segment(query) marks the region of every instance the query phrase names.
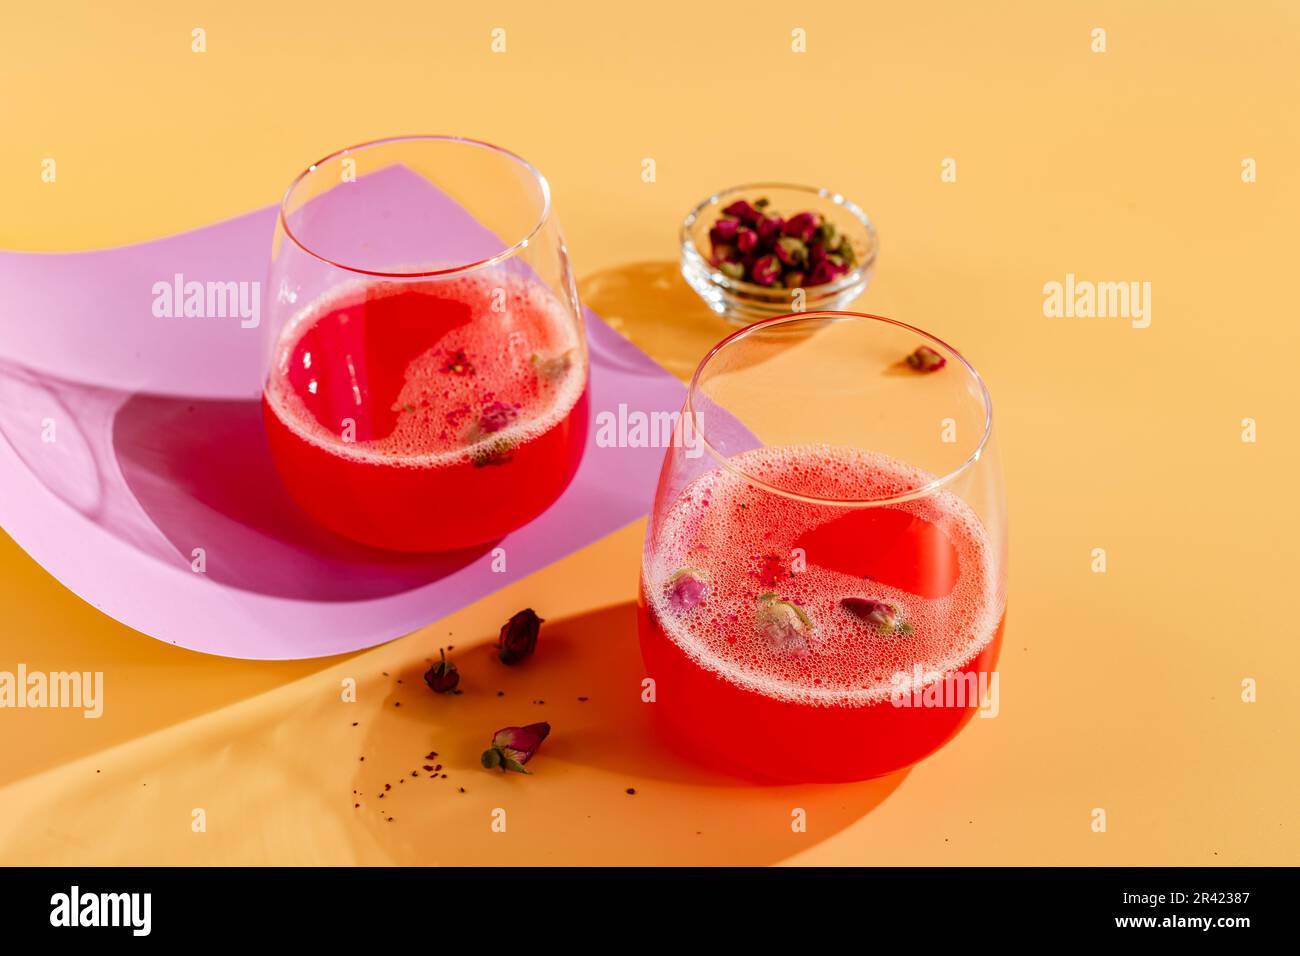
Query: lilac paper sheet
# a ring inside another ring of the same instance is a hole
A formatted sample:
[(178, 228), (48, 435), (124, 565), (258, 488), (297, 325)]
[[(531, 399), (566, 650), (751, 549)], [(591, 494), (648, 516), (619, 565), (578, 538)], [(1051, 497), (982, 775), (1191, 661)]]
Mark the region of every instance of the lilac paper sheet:
[[(258, 396), (266, 328), (245, 328), (239, 318), (162, 318), (154, 315), (155, 285), (182, 274), (186, 281), (264, 282), (276, 212), (273, 207), (188, 233), (130, 247), (72, 254), (0, 253), (0, 526), (65, 586), (102, 611), (149, 636), (201, 652), (252, 659), (310, 658), (361, 649), (413, 631), (624, 526), (648, 511), (664, 452), (658, 448), (600, 448), (592, 430), (582, 465), (570, 488), (543, 516), (494, 545), (506, 549), (506, 572), (493, 572), (491, 548), (448, 556), (397, 555), (354, 546), (318, 528), (292, 504), (274, 472), (264, 441)], [(677, 411), (683, 402), (684, 386), (588, 311), (592, 418), (606, 410)], [(453, 244), (484, 243), (483, 229), (446, 198), (433, 192), (399, 227), (429, 229)], [(193, 548), (204, 549), (206, 570), (191, 570)]]

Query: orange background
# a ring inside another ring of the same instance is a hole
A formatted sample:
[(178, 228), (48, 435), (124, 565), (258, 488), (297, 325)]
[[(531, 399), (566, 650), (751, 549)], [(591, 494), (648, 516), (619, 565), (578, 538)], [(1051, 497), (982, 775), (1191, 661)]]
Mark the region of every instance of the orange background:
[[(865, 206), (881, 232), (880, 270), (858, 307), (919, 325), (958, 345), (984, 374), (992, 391), (1012, 515), (1010, 615), (1001, 666), (1001, 711), (907, 774), (851, 786), (754, 788), (684, 765), (649, 741), (631, 609), (643, 526), (638, 523), (422, 631), (365, 654), (301, 663), (245, 663), (187, 653), (132, 632), (74, 598), (7, 539), (0, 540), (0, 669), (104, 670), (107, 702), (100, 721), (61, 711), (0, 711), (0, 863), (867, 863), (1228, 864), (1300, 862), (1295, 802), (1299, 648), (1294, 598), (1297, 561), (1294, 237), (1300, 210), (1300, 4), (1146, 3), (611, 5), (303, 4), (26, 4), (8, 13), (0, 41), (0, 247), (33, 250), (95, 249), (175, 233), (272, 202), (303, 164), (345, 144), (401, 132), (451, 132), (502, 143), (548, 173), (586, 301), (679, 375), (727, 331), (677, 278), (675, 232), (681, 215), (705, 193), (735, 182), (775, 179), (831, 185)], [(1152, 282), (1153, 324), (1043, 317), (1041, 286), (1070, 272), (1083, 279)], [(545, 718), (556, 728), (527, 779), (482, 771), (476, 757), (495, 727)], [(484, 646), (509, 614), (531, 604), (547, 619), (538, 658), (516, 671), (497, 666)], [(436, 700), (419, 682), (426, 658), (453, 642), (467, 694)], [(435, 750), (449, 778), (408, 777)], [(40, 182), (42, 158), (58, 160), (58, 182)], [(507, 53), (490, 52), (490, 30), (506, 28)], [(340, 702), (343, 678), (357, 679), (359, 702)], [(190, 52), (192, 28), (207, 29), (207, 53)], [(1242, 158), (1258, 161), (1258, 183), (1241, 182)], [(944, 157), (957, 159), (957, 183), (939, 181)], [(1107, 573), (1090, 572), (1094, 547), (1107, 549)], [(1258, 421), (1258, 442), (1240, 441), (1244, 417)], [(807, 53), (790, 51), (793, 28), (807, 30)], [(1258, 703), (1241, 702), (1244, 678), (1258, 681)], [(1094, 27), (1107, 30), (1107, 52), (1090, 51)], [(507, 832), (491, 832), (492, 809), (507, 810)], [(791, 832), (793, 809), (807, 810), (807, 833)], [(1095, 807), (1107, 810), (1108, 832), (1091, 832)], [(192, 809), (206, 811), (207, 832), (191, 832)], [(641, 181), (642, 159), (656, 160), (657, 181)]]

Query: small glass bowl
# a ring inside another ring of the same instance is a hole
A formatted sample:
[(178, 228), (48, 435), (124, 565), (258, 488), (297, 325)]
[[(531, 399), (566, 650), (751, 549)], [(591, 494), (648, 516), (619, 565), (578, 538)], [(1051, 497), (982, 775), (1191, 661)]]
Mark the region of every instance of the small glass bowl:
[[(776, 183), (758, 183), (738, 186), (715, 193), (698, 204), (685, 218), (681, 227), (681, 271), (687, 282), (714, 312), (742, 325), (791, 312), (842, 310), (865, 290), (870, 280), (878, 252), (878, 237), (875, 227), (860, 206), (827, 189)], [(801, 301), (797, 289), (764, 286), (726, 276), (709, 261), (711, 246), (709, 232), (722, 215), (722, 209), (741, 198), (753, 202), (761, 198), (769, 199), (769, 208), (788, 218), (805, 211), (820, 215), (850, 241), (857, 256), (857, 266), (834, 281), (804, 288)]]

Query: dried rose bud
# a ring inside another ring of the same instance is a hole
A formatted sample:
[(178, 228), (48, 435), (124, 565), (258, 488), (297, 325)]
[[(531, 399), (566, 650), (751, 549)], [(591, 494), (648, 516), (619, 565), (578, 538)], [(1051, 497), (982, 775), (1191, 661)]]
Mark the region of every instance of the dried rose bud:
[(575, 350), (570, 349), (558, 355), (549, 357), (544, 357), (537, 353), (533, 353), (530, 357), (530, 361), (540, 377), (552, 381), (561, 379), (571, 368)]
[(814, 624), (805, 610), (792, 602), (782, 600), (776, 592), (766, 592), (757, 598), (758, 607), (755, 622), (760, 633), (777, 652), (804, 658), (809, 652), (808, 642), (814, 629)]
[(740, 260), (740, 255), (739, 251), (734, 244), (720, 244), (714, 247), (711, 259), (712, 263), (716, 266), (728, 262), (736, 262)]
[(817, 216), (810, 212), (802, 212), (785, 221), (784, 232), (786, 236), (798, 239), (806, 243), (812, 239), (818, 226)]
[(821, 244), (829, 251), (837, 251), (841, 244), (842, 238), (834, 224), (824, 220), (815, 230), (814, 239)]
[(449, 693), (455, 689), (459, 683), (459, 674), (455, 664), (447, 661), (445, 649), (440, 649), (440, 661), (432, 665), (430, 669), (424, 674), (424, 680), (433, 692), (444, 694)]
[(747, 224), (756, 224), (762, 216), (761, 211), (749, 202), (745, 200), (737, 200), (723, 209), (723, 215), (734, 217)]
[(770, 246), (774, 241), (782, 235), (785, 222), (782, 217), (775, 215), (766, 215), (756, 226), (760, 242), (766, 246)]
[(826, 259), (828, 253), (824, 244), (818, 241), (814, 241), (808, 244), (809, 263), (814, 266), (818, 265)]
[(542, 620), (532, 608), (526, 608), (512, 616), (500, 630), (498, 646), (500, 659), (504, 664), (512, 665), (534, 654)]
[(723, 262), (719, 267), (719, 271), (730, 278), (737, 280), (743, 280), (745, 273), (745, 266), (740, 262)]
[(758, 233), (749, 228), (742, 228), (737, 232), (736, 243), (737, 248), (741, 254), (748, 254), (753, 252), (757, 249), (759, 242)]
[(730, 243), (734, 241), (741, 225), (740, 221), (736, 219), (722, 218), (717, 221), (710, 231), (710, 238), (714, 244), (723, 243)]
[(821, 285), (832, 281), (835, 277), (835, 272), (833, 266), (827, 259), (824, 258), (816, 264), (808, 276), (808, 283), (814, 286)]
[(873, 625), (881, 633), (912, 634), (913, 626), (903, 620), (901, 611), (896, 605), (873, 599), (854, 597), (841, 599), (840, 606), (861, 620)]
[(465, 351), (461, 350), (457, 350), (449, 354), (448, 360), (444, 367), (444, 372), (457, 375), (473, 374), (474, 369)]
[(471, 454), (471, 464), (476, 468), (505, 465), (513, 459), (512, 453), (517, 443), (505, 437), (491, 442), (484, 446), (474, 448)]
[(684, 611), (696, 607), (708, 598), (710, 591), (707, 576), (701, 572), (691, 568), (683, 568), (676, 572), (670, 579), (667, 586), (667, 596), (669, 603), (675, 610)]
[(924, 372), (934, 372), (946, 366), (946, 358), (935, 350), (927, 346), (921, 346), (905, 358), (908, 366), (917, 371)]
[(849, 269), (842, 259), (834, 255), (828, 255), (813, 268), (809, 280), (811, 284), (817, 285), (833, 281), (848, 273)]
[(858, 262), (857, 255), (851, 243), (845, 237), (838, 246), (837, 254), (848, 268), (853, 268), (857, 266)]
[(481, 764), (488, 769), (499, 767), (504, 771), (509, 771), (527, 774), (524, 764), (530, 761), (550, 732), (550, 725), (546, 721), (519, 727), (508, 727), (497, 731), (492, 738), (491, 745), (481, 756)]
[(776, 256), (770, 254), (761, 257), (754, 262), (750, 272), (750, 280), (758, 285), (767, 286), (773, 285), (781, 273), (781, 266)]
[(796, 271), (787, 272), (783, 278), (783, 283), (786, 288), (792, 289), (801, 288), (804, 284), (806, 277), (805, 273)]
[(783, 237), (776, 243), (774, 251), (781, 263), (787, 266), (801, 267), (807, 263), (808, 255), (808, 248), (801, 240), (789, 237)]
[(500, 401), (494, 401), (485, 407), (479, 419), (478, 427), (481, 434), (491, 434), (501, 430), (513, 422), (518, 416), (518, 408)]

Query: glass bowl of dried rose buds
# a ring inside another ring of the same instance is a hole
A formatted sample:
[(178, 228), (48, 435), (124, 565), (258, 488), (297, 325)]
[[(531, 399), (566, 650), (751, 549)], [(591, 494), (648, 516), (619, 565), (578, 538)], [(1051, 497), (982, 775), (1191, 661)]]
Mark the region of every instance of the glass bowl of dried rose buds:
[(843, 196), (827, 189), (788, 184), (760, 183), (734, 187), (711, 195), (692, 209), (681, 225), (681, 270), (685, 279), (713, 311), (741, 324), (787, 313), (843, 309), (867, 288), (878, 252), (878, 233), (863, 210)]

